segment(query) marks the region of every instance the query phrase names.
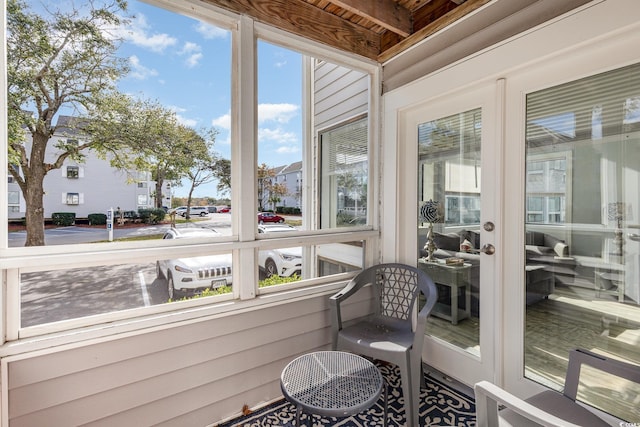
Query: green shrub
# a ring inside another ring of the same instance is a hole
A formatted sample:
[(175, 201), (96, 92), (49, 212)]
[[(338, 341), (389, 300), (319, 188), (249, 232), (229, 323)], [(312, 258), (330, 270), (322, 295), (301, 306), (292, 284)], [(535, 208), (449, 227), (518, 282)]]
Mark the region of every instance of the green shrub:
[(192, 296), (187, 297), (183, 297), (179, 299), (175, 300), (170, 300), (167, 302), (183, 301), (197, 298), (206, 297), (225, 294), (233, 292), (231, 286), (222, 286), (217, 288), (213, 289), (208, 288), (201, 292)]
[(276, 208), (276, 212), (280, 214), (290, 215), (294, 215), (302, 213), (301, 212), (300, 208), (294, 207), (279, 206)]
[(52, 221), (54, 225), (59, 226), (69, 226), (75, 224), (75, 213), (71, 212), (57, 212), (51, 214)]
[(107, 221), (107, 215), (102, 213), (93, 213), (88, 215), (88, 221), (89, 225), (106, 225)]
[(277, 285), (287, 283), (295, 282), (301, 280), (300, 276), (296, 274), (291, 275), (293, 276), (287, 277), (282, 277), (275, 275), (259, 281), (259, 288)]
[(138, 212), (139, 217), (143, 223), (148, 224), (156, 224), (163, 221), (165, 217), (166, 213), (164, 209), (160, 208), (155, 208), (151, 209), (139, 209)]

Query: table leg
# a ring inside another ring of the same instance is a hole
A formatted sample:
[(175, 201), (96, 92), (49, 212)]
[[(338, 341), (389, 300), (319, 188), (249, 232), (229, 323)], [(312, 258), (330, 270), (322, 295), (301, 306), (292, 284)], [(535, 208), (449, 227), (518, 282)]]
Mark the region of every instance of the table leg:
[(383, 427), (387, 427), (388, 407), (388, 396), (387, 385), (386, 380), (383, 379), (383, 385), (384, 389), (383, 391), (384, 395), (383, 404), (384, 405), (383, 410)]
[(451, 321), (453, 325), (457, 325), (458, 323), (458, 293), (459, 289), (458, 286), (451, 286), (451, 317), (452, 317)]
[(302, 407), (298, 405), (297, 407), (296, 405), (296, 427), (300, 427), (300, 416), (302, 409)]
[(471, 288), (470, 281), (467, 286), (463, 287), (463, 291), (465, 292), (465, 312), (468, 318), (472, 317), (471, 316)]

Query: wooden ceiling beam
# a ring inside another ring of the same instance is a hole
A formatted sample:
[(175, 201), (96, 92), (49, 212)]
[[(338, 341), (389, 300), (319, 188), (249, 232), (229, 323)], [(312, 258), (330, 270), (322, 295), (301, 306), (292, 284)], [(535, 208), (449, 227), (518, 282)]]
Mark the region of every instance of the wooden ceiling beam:
[(439, 18), (430, 24), (413, 33), (410, 37), (402, 40), (396, 44), (382, 52), (377, 58), (378, 62), (383, 63), (389, 59), (437, 32), (452, 24), (466, 15), (478, 9), (493, 0), (467, 0), (459, 6)]
[(258, 21), (321, 43), (327, 44), (343, 51), (348, 51), (375, 60), (380, 53), (380, 36), (374, 32), (352, 23), (300, 0), (204, 0), (208, 3), (239, 14), (248, 16)]
[(412, 25), (411, 12), (397, 3), (391, 0), (330, 0), (330, 2), (359, 16), (361, 16), (403, 37), (408, 37), (412, 31)]

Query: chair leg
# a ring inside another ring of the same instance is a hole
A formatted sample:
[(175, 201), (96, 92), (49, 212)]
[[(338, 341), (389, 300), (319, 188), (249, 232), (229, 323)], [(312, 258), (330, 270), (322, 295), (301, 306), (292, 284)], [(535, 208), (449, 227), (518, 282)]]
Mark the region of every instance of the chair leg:
[(414, 400), (411, 373), (411, 368), (410, 361), (407, 356), (402, 364), (399, 365), (401, 376), (401, 383), (404, 400), (404, 404), (406, 420), (406, 426), (411, 427), (418, 427), (417, 420), (414, 419), (415, 412), (413, 408), (413, 404)]
[[(412, 400), (413, 409), (416, 425), (419, 424), (420, 393), (421, 386), (426, 388), (422, 367), (421, 354), (417, 352), (413, 353), (409, 353), (411, 368), (410, 372), (412, 376), (412, 392), (413, 402)], [(417, 375), (419, 375), (420, 380), (418, 381)]]

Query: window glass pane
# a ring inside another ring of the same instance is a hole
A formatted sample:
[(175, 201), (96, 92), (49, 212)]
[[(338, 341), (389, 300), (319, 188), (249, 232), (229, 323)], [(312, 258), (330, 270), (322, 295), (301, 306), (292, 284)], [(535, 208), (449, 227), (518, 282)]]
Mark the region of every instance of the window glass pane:
[[(640, 64), (627, 67), (535, 92), (527, 96), (526, 160), (527, 174), (526, 258), (524, 303), (526, 308), (525, 333), (525, 376), (557, 390), (562, 390), (569, 350), (578, 347), (640, 364), (637, 347), (640, 324), (640, 240), (637, 236), (640, 228), (640, 198), (638, 188), (640, 177)], [(598, 387), (585, 387), (579, 398), (590, 404), (628, 420), (638, 420), (637, 405), (623, 407), (619, 398), (607, 403), (605, 397), (613, 394)], [(627, 384), (616, 383), (615, 391), (634, 396), (638, 391)], [(585, 382), (601, 384), (599, 377), (586, 373)]]
[[(18, 210), (10, 209), (10, 218), (26, 218), (26, 239), (8, 239), (12, 244), (32, 245), (84, 243), (78, 240), (49, 239), (41, 224), (50, 221), (52, 213), (73, 211), (78, 223), (87, 222), (90, 215), (105, 214), (112, 207), (144, 217), (144, 210), (173, 208), (183, 205), (229, 205), (230, 185), (231, 32), (201, 20), (181, 15), (138, 1), (129, 1), (126, 12), (119, 8), (120, 3), (81, 2), (74, 4), (78, 11), (70, 18), (77, 21), (89, 19), (91, 8), (104, 8), (104, 19), (84, 22), (88, 28), (115, 36), (89, 42), (78, 39), (68, 43), (64, 51), (75, 55), (54, 57), (64, 38), (55, 23), (59, 16), (71, 16), (69, 6), (53, 2), (46, 7), (30, 0), (19, 13), (28, 15), (28, 19), (8, 19), (8, 88), (10, 99), (21, 108), (10, 109), (10, 139), (18, 145), (8, 151), (11, 163), (22, 166), (9, 168), (14, 180), (24, 179), (28, 187), (45, 189), (44, 196), (24, 199)], [(33, 171), (46, 169), (48, 165), (57, 165), (41, 181)], [(44, 150), (45, 158), (35, 162), (29, 154), (33, 149)], [(49, 70), (41, 85), (32, 77), (38, 73), (33, 70)], [(35, 52), (32, 42), (35, 33), (41, 42)], [(40, 99), (52, 99), (50, 105), (39, 103)], [(51, 124), (45, 119), (49, 114), (55, 115)], [(168, 226), (170, 217), (158, 220)], [(22, 192), (17, 185), (10, 190)], [(72, 56), (82, 61), (68, 61)], [(56, 66), (44, 67), (48, 62)]]
[(67, 166), (67, 178), (78, 178), (79, 174), (79, 167), (77, 166)]
[(156, 263), (126, 264), (121, 265), (46, 271), (21, 274), (21, 326), (26, 327), (131, 309), (160, 305), (185, 299), (199, 298), (231, 293), (231, 254), (222, 254), (197, 257), (160, 260)]
[(258, 45), (258, 163), (257, 167), (258, 189), (258, 211), (275, 213), (288, 216), (299, 223), (298, 228), (308, 228), (302, 221), (302, 210), (304, 166), (302, 160), (303, 148), (302, 119), (307, 108), (303, 109), (302, 98), (303, 54), (259, 40)]
[(8, 194), (8, 202), (11, 206), (11, 204), (15, 205), (19, 204), (19, 192), (17, 191), (9, 191)]
[(66, 196), (66, 203), (70, 205), (75, 205), (79, 204), (80, 196), (78, 193), (67, 193)]
[(481, 151), (482, 110), (477, 108), (418, 124), (418, 190), (416, 207), (418, 207), (418, 267), (432, 278), (438, 289), (438, 301), (427, 324), (426, 333), (461, 349), (475, 356), (480, 356), (479, 326), (481, 321), (480, 304), (480, 278), (481, 264), (480, 247), (481, 169), (480, 163)]
[[(257, 187), (259, 235), (263, 238), (277, 237), (282, 232), (295, 233), (311, 229), (343, 227), (367, 224), (368, 175), (369, 171), (368, 130), (369, 78), (367, 74), (324, 61), (316, 61), (297, 52), (259, 40), (258, 45), (258, 143)], [(270, 276), (290, 280), (308, 279), (356, 268), (348, 260), (350, 251), (345, 252), (346, 260), (329, 260), (319, 247), (309, 246), (265, 251), (258, 250), (260, 278)], [(308, 140), (303, 132), (303, 118), (312, 111), (315, 115), (309, 119), (314, 137)], [(305, 88), (302, 83), (304, 73), (310, 73), (311, 85)], [(318, 173), (317, 177), (306, 183), (304, 178)], [(312, 106), (303, 103), (304, 99), (313, 100)], [(357, 267), (361, 266), (362, 244)], [(310, 158), (317, 159), (318, 165), (311, 163)], [(319, 146), (313, 146), (317, 137)], [(315, 153), (311, 157), (304, 153)]]
[(364, 118), (352, 123), (346, 124), (320, 134), (321, 148), (321, 195), (322, 193), (320, 219), (322, 228), (348, 227), (367, 223), (368, 167), (368, 120)]
[(263, 293), (265, 288), (276, 290), (277, 286), (298, 281), (303, 278), (314, 277), (320, 277), (347, 272), (357, 271), (363, 268), (364, 252), (364, 243), (360, 241), (352, 242), (305, 246), (276, 248), (258, 251), (259, 269), (259, 288)]

